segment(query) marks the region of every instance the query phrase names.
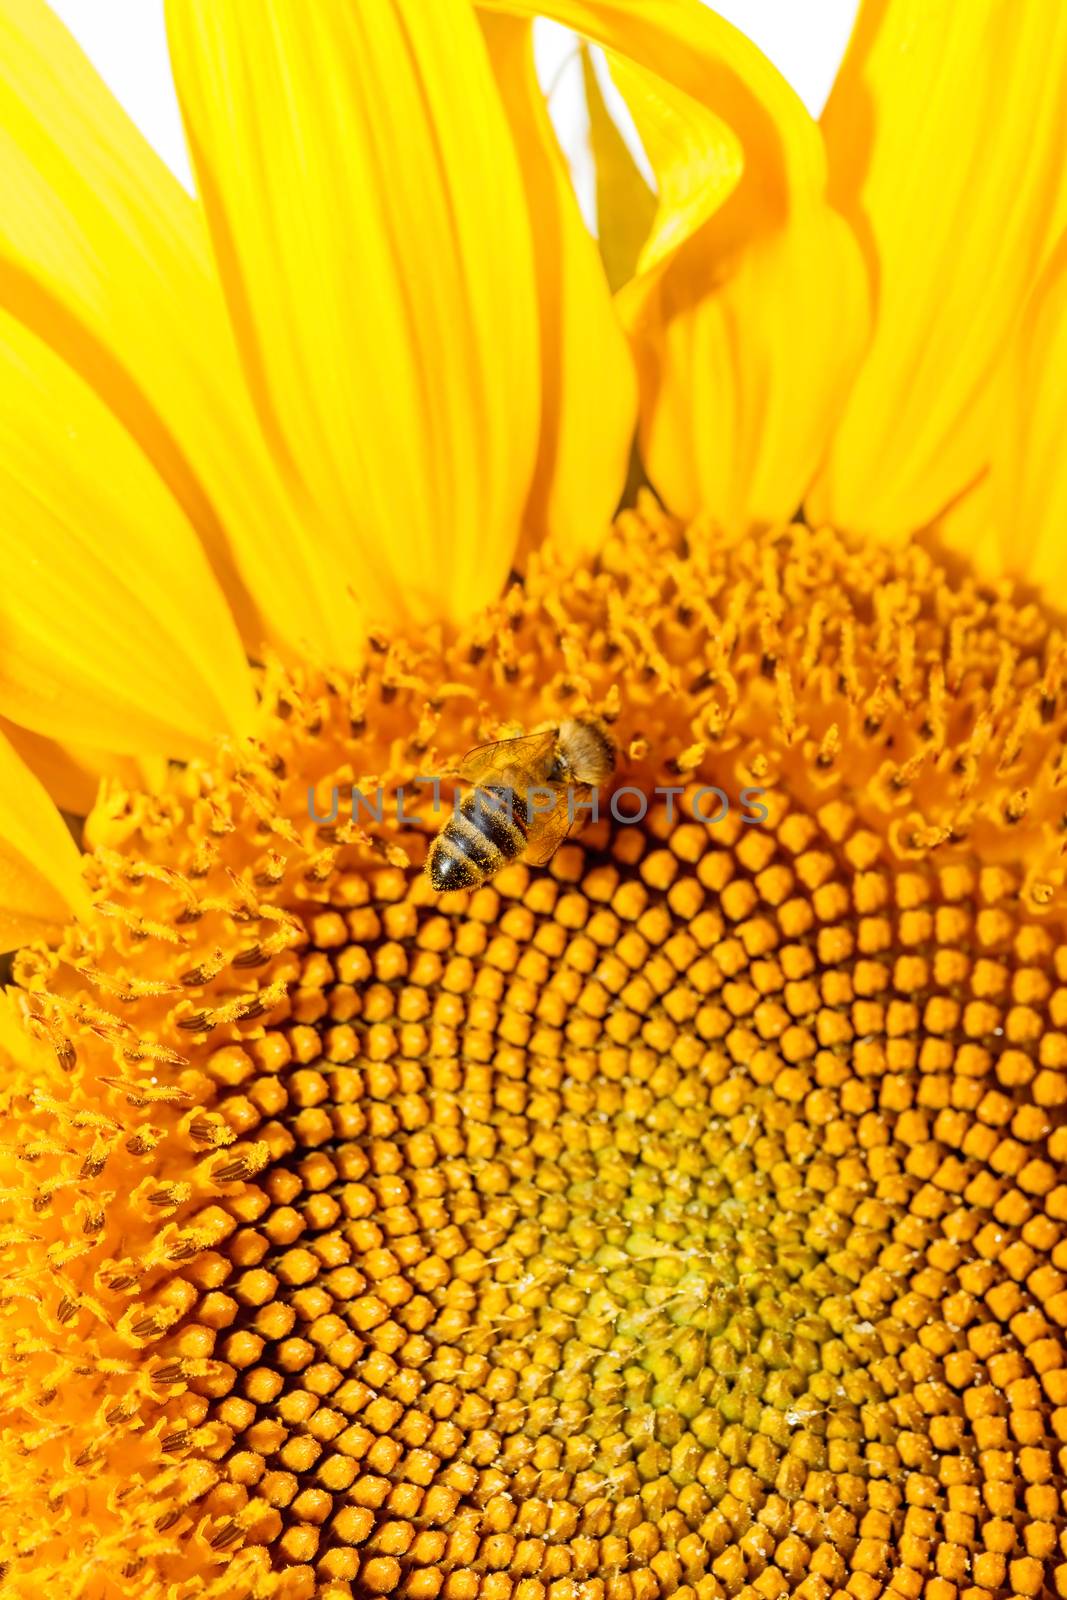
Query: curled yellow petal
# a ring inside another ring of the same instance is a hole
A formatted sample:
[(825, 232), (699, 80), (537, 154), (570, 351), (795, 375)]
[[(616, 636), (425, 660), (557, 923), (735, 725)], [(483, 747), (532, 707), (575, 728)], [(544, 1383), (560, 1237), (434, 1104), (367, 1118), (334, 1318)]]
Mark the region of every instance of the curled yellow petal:
[(581, 55), (586, 104), (589, 118), (589, 144), (594, 166), (598, 246), (610, 288), (615, 291), (633, 277), (642, 248), (651, 233), (658, 208), (658, 197), (640, 170), (607, 105), (589, 47), (583, 41)]
[(6, 738), (0, 733), (0, 951), (6, 951), (28, 941), (52, 936), (72, 915), (84, 912), (89, 902), (81, 878), (79, 853), (69, 832), (41, 783), (27, 768)]
[(0, 714), (48, 737), (123, 754), (162, 753), (183, 757), (209, 746), (216, 735), (248, 727), (253, 711), (251, 679), (233, 622), (198, 540), (150, 464), (111, 413), (77, 375), (27, 329), (0, 312), (0, 571)]
[(766, 182), (775, 184), (777, 200), (783, 203), (791, 191), (818, 188), (822, 185), (824, 162), (816, 124), (796, 117), (797, 98), (778, 72), (743, 35), (707, 10), (700, 0), (558, 0), (476, 0), (481, 10), (548, 16), (621, 57), (634, 62), (714, 112), (733, 129), (745, 154), (764, 141), (779, 153), (775, 167), (763, 174)]
[(501, 96), (519, 155), (529, 212), (536, 221), (534, 242), (540, 315), (543, 404), (539, 454), (525, 519), (523, 550), (550, 538), (575, 557), (600, 541), (608, 529), (623, 489), (636, 419), (636, 381), (628, 345), (616, 313), (596, 247), (583, 222), (534, 71), (528, 24), (508, 17), (486, 17), (484, 24)]
[[(591, 38), (620, 58), (613, 66), (658, 176), (660, 213), (633, 281), (619, 291), (620, 309), (631, 333), (639, 371), (641, 453), (651, 479), (672, 510), (689, 517), (703, 511), (717, 529), (736, 536), (753, 524), (775, 523), (794, 513), (818, 464), (868, 336), (867, 289), (862, 259), (854, 238), (826, 203), (825, 159), (818, 127), (780, 75), (740, 33), (695, 0), (664, 0), (653, 8), (639, 0), (557, 0), (536, 7)], [(695, 149), (694, 130), (702, 131), (703, 155), (678, 161), (678, 128)], [(493, 0), (496, 6), (516, 10), (519, 0)], [(703, 170), (703, 184), (692, 183), (694, 170)]]
[(996, 376), (1020, 309), (1063, 225), (1067, 180), (1064, 158), (1064, 106), (1067, 102), (1067, 10), (1056, 0), (966, 0), (885, 0), (867, 7), (822, 120), (830, 159), (831, 195), (863, 243), (877, 299), (876, 329), (809, 506), (814, 516), (892, 539), (926, 525), (975, 480), (989, 459), (996, 427)]
[[(726, 199), (740, 180), (743, 161), (741, 138), (718, 112), (719, 102), (735, 75), (734, 55), (739, 42), (743, 58), (745, 41), (730, 28), (719, 55), (708, 51), (708, 14), (697, 0), (663, 0), (654, 10), (635, 0), (477, 0), (482, 11), (549, 16), (605, 48), (612, 74), (628, 98), (657, 179), (658, 194), (654, 206), (641, 209), (650, 219), (646, 237), (633, 243), (634, 271), (642, 279), (663, 265)], [(605, 116), (596, 94), (590, 102), (595, 132)], [(613, 200), (612, 188), (603, 186), (598, 172), (598, 207)], [(614, 140), (608, 146), (613, 163), (620, 153)], [(606, 141), (598, 131), (594, 156)], [(796, 152), (802, 166), (811, 152)], [(611, 229), (614, 217), (604, 219)], [(622, 162), (627, 179), (631, 170)]]
[[(690, 517), (702, 512), (716, 529), (735, 538), (754, 525), (772, 525), (794, 514), (819, 460), (867, 338), (867, 294), (862, 262), (850, 232), (826, 204), (818, 135), (801, 102), (770, 80), (767, 63), (721, 19), (708, 16), (703, 48), (731, 65), (720, 78), (715, 107), (738, 143), (737, 176), (724, 187), (721, 179), (731, 171), (726, 153), (714, 164), (721, 183), (716, 202), (684, 228), (685, 238), (665, 271), (644, 284), (640, 277), (622, 293), (638, 356), (642, 395), (642, 453), (651, 478), (672, 509)], [(632, 72), (619, 78), (667, 200), (672, 190), (672, 129), (650, 120), (648, 96)], [(639, 274), (658, 260), (655, 237), (639, 264)]]
[(177, 85), (217, 255), (255, 399), (273, 446), (318, 518), (323, 550), (371, 616), (462, 617), (499, 591), (512, 560), (534, 463), (539, 412), (538, 314), (530, 232), (516, 156), (477, 21), (467, 0), (408, 6), (389, 0), (308, 6), (303, 0), (274, 0), (268, 14), (235, 0), (169, 0), (167, 14)]
[(737, 135), (719, 116), (657, 75), (614, 51), (609, 57), (611, 73), (628, 104), (657, 179), (658, 201), (653, 221), (636, 260), (634, 276), (639, 279), (662, 268), (726, 201), (742, 177), (743, 153)]

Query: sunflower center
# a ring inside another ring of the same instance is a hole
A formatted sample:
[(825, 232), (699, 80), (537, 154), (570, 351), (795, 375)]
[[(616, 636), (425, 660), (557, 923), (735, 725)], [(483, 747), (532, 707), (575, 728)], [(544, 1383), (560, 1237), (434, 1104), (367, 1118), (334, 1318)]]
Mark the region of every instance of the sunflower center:
[(286, 1150), (259, 1179), (269, 1207), (230, 1244), (237, 1273), (211, 1308), (231, 1380), (208, 1414), (228, 1431), (227, 1475), (251, 1496), (240, 1523), (285, 1566), (377, 1593), (461, 1597), (533, 1581), (611, 1576), (651, 1595), (712, 1578), (729, 1594), (752, 1582), (772, 1597), (814, 1576), (832, 1587), (857, 1574), (877, 1585), (905, 1551), (914, 1571), (994, 1567), (1017, 1542), (1015, 1492), (1039, 1516), (1052, 1466), (1027, 1345), (1045, 1349), (1054, 1327), (1035, 1305), (1062, 1276), (1042, 1263), (1066, 1206), (1044, 1149), (1063, 1084), (1025, 1052), (1061, 1001), (1046, 974), (1050, 937), (1015, 923), (1010, 874), (973, 868), (885, 874), (880, 843), (837, 804), (814, 816), (774, 804), (767, 824), (697, 823), (691, 788), (673, 826), (661, 805), (641, 826), (601, 825), (537, 876), (518, 866), (470, 896), (433, 901), (421, 880), (387, 868), (370, 879), (366, 901), (313, 914), (289, 1022), (249, 1048), (218, 1051), (211, 1071), (237, 1077), (245, 1132)]
[[(108, 795), (89, 821), (97, 911), (57, 952), (27, 951), (17, 968), (35, 1054), (10, 1091), (20, 1155), (11, 1162), (13, 1285), (5, 1370), (35, 1445), (5, 1459), (31, 1534), (9, 1536), (2, 1556), (50, 1592), (81, 1583), (80, 1543), (132, 1585), (224, 1600), (337, 1600), (392, 1592), (419, 1600), (752, 1600), (876, 1599), (889, 1581), (901, 1600), (1067, 1592), (1061, 1558), (1067, 1410), (1067, 948), (1062, 941), (1063, 645), (1037, 611), (965, 584), (951, 589), (920, 550), (874, 551), (801, 526), (721, 552), (645, 507), (621, 521), (592, 569), (562, 578), (538, 569), (458, 640), (377, 641), (359, 677), (263, 670), (263, 739), (169, 774), (160, 795)], [(588, 714), (611, 722), (623, 782), (651, 800), (640, 823), (601, 819), (539, 871), (512, 864), (478, 890), (437, 897), (419, 868), (434, 824), (419, 776), (439, 772), (514, 716), (530, 731)], [(310, 803), (329, 784), (387, 796), (385, 820)]]

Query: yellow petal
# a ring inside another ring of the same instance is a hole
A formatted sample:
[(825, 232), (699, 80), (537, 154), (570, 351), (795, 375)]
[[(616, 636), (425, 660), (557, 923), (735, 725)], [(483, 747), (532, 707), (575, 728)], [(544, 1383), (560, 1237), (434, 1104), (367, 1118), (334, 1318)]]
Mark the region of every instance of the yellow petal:
[[(862, 259), (852, 236), (825, 203), (825, 158), (818, 127), (778, 73), (746, 38), (695, 0), (664, 0), (654, 8), (639, 0), (556, 0), (536, 7), (640, 67), (615, 68), (658, 178), (662, 216), (634, 281), (619, 292), (639, 363), (642, 456), (652, 481), (673, 510), (689, 517), (704, 511), (715, 525), (733, 536), (755, 523), (775, 523), (794, 513), (814, 472), (867, 338), (867, 293)], [(704, 126), (704, 188), (678, 160), (677, 128), (695, 126), (691, 115), (680, 122), (682, 93), (715, 114)], [(519, 0), (494, 0), (494, 8), (516, 9)], [(658, 95), (652, 73), (667, 86)]]
[[(771, 526), (794, 515), (818, 463), (864, 346), (867, 324), (867, 288), (859, 255), (843, 221), (819, 202), (801, 202), (786, 225), (765, 232), (758, 214), (718, 219), (685, 250), (651, 296), (635, 329), (643, 397), (642, 454), (654, 483), (674, 512), (690, 518), (703, 512), (727, 537), (739, 537), (753, 525)], [(722, 233), (736, 222), (749, 235), (734, 254)]]
[(273, 445), (317, 512), (338, 585), (352, 584), (372, 616), (404, 612), (416, 619), (462, 617), (498, 593), (510, 566), (533, 469), (539, 412), (537, 303), (530, 232), (516, 157), (478, 25), (468, 0), (410, 6), (395, 0), (360, 0), (359, 5), (273, 0), (268, 12), (239, 0), (169, 0), (167, 14), (177, 82), (196, 169), (250, 380)]
[(976, 576), (991, 583), (1004, 576), (1005, 565), (996, 528), (990, 474), (986, 472), (947, 508), (930, 527), (929, 541), (940, 555), (947, 551)]
[[(718, 531), (735, 538), (755, 525), (773, 525), (794, 515), (826, 444), (867, 337), (867, 292), (861, 257), (847, 229), (826, 204), (816, 130), (802, 104), (769, 84), (767, 63), (726, 24), (708, 15), (703, 49), (723, 52), (735, 75), (720, 86), (716, 108), (736, 132), (737, 157), (724, 150), (716, 164), (715, 203), (683, 223), (683, 242), (661, 274), (655, 236), (637, 266), (651, 275), (628, 286), (620, 297), (637, 351), (642, 395), (641, 448), (649, 476), (673, 511), (690, 518), (703, 513)], [(673, 137), (670, 122), (661, 127), (644, 87), (632, 72), (619, 80), (659, 180), (663, 206), (676, 189), (672, 168)]]
[(1067, 275), (1067, 236), (1063, 237), (1026, 310), (1005, 365), (990, 487), (1001, 569), (1045, 589), (1058, 609), (1063, 610), (1067, 561)]
[(79, 853), (66, 827), (40, 782), (33, 775), (0, 733), (0, 951), (10, 950), (22, 943), (53, 935), (72, 915), (85, 910), (88, 902), (81, 876)]
[(625, 97), (657, 179), (658, 202), (652, 225), (635, 262), (634, 278), (640, 278), (660, 270), (726, 201), (741, 179), (744, 162), (740, 141), (730, 127), (689, 95), (614, 51), (608, 57), (612, 77)]
[(583, 79), (589, 118), (589, 142), (594, 164), (598, 246), (610, 288), (615, 291), (635, 274), (640, 253), (651, 232), (658, 209), (657, 196), (647, 184), (605, 102), (589, 48), (584, 42), (581, 47)]
[(521, 164), (529, 213), (537, 221), (534, 238), (542, 347), (543, 413), (539, 455), (526, 514), (522, 554), (549, 536), (576, 559), (602, 538), (618, 505), (627, 469), (636, 418), (636, 381), (628, 345), (616, 314), (596, 245), (584, 226), (534, 71), (528, 24), (503, 17), (485, 19), (486, 33), (498, 83)]
[[(24, 990), (13, 987), (0, 989), (0, 1064), (5, 1088), (9, 1090), (18, 1082), (20, 1088), (44, 1082), (55, 1066), (56, 1056), (43, 1035), (36, 1037), (27, 1024), (27, 1018), (31, 1013), (31, 1005)], [(21, 1081), (14, 1070), (21, 1069)]]
[(1067, 102), (1067, 9), (1057, 0), (884, 0), (868, 5), (824, 115), (833, 199), (862, 239), (877, 297), (876, 330), (810, 505), (813, 514), (860, 531), (897, 538), (928, 523), (975, 480), (988, 462), (994, 431), (996, 373), (1019, 311), (1063, 224), (1065, 200), (1064, 107)]
[(480, 10), (548, 16), (665, 81), (714, 113), (732, 128), (746, 154), (765, 145), (778, 153), (775, 166), (764, 174), (766, 182), (775, 182), (779, 202), (792, 192), (821, 190), (824, 178), (824, 159), (818, 129), (810, 118), (797, 118), (798, 99), (778, 72), (744, 36), (711, 12), (698, 0), (556, 0), (476, 0)]
[(100, 400), (44, 343), (4, 313), (0, 313), (0, 606), (0, 714), (49, 737), (127, 754), (160, 752), (184, 757), (208, 745), (216, 734), (244, 729), (253, 715), (252, 680), (229, 612), (193, 531), (137, 446)]
[(131, 784), (134, 776), (132, 762), (83, 746), (63, 745), (0, 717), (0, 733), (41, 782), (58, 808), (75, 816), (85, 816), (96, 799), (101, 779), (105, 776), (126, 776)]
[(248, 398), (200, 209), (152, 152), (43, 0), (0, 0), (0, 193), (0, 301), (58, 351), (102, 396), (151, 458), (200, 536), (250, 646), (256, 651), (265, 636), (276, 644), (350, 651), (359, 612), (334, 567), (328, 570), (279, 482)]

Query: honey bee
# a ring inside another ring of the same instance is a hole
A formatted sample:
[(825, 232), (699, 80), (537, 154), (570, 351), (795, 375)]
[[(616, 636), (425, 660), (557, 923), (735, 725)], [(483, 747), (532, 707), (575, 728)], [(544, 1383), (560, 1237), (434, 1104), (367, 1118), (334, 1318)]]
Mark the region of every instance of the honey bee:
[(476, 787), (464, 797), (431, 846), (425, 867), (434, 889), (440, 892), (474, 887), (487, 881), (508, 862), (522, 857), (533, 865), (545, 865), (577, 820), (576, 809), (587, 807), (592, 794), (609, 780), (616, 765), (615, 747), (599, 723), (585, 719), (568, 719), (556, 728), (526, 736), (485, 744), (469, 752), (459, 767), (460, 778)]

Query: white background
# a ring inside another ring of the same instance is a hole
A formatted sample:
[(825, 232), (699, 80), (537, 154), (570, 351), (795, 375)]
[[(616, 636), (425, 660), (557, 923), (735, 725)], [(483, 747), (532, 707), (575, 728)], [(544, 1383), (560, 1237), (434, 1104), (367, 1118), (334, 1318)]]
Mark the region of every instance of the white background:
[[(189, 188), (193, 185), (168, 63), (163, 17), (163, 0), (50, 0), (119, 100), (156, 149)], [(847, 41), (859, 0), (717, 0), (714, 9), (750, 36), (788, 79), (814, 114), (822, 109)], [(581, 94), (581, 73), (572, 36), (552, 24), (538, 23), (538, 67), (543, 85), (549, 88), (552, 114), (575, 172), (576, 185), (587, 217), (593, 210)]]

